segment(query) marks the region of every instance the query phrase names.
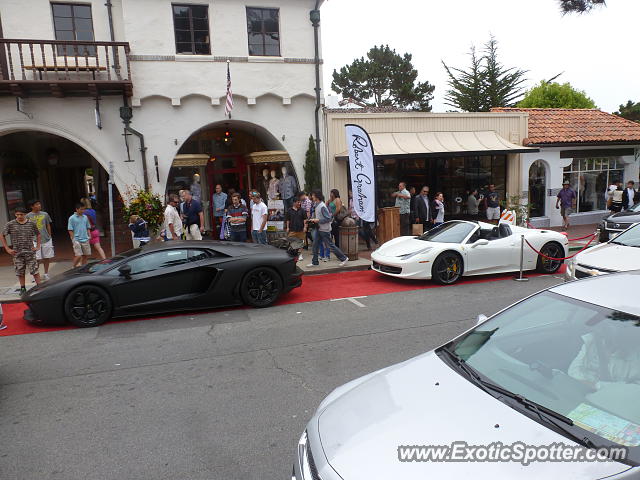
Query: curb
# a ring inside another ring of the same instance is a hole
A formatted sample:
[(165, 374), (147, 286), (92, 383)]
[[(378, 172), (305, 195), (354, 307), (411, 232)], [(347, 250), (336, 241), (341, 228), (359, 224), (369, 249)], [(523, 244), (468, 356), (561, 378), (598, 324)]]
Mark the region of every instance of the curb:
[(317, 275), (339, 273), (353, 271), (362, 271), (371, 269), (369, 264), (367, 265), (359, 265), (340, 267), (331, 267), (322, 269), (314, 270), (305, 270), (303, 276), (313, 276)]

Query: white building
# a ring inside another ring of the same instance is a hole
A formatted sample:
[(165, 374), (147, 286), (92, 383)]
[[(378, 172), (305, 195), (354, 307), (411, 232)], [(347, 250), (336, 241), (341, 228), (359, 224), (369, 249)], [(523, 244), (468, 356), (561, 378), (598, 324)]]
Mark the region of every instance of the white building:
[(538, 152), (522, 153), (519, 184), (521, 197), (531, 206), (531, 223), (538, 227), (557, 226), (563, 225), (560, 210), (556, 208), (557, 195), (564, 181), (568, 181), (577, 194), (576, 212), (571, 215), (570, 222), (575, 225), (598, 223), (607, 213), (607, 188), (617, 179), (625, 184), (632, 179), (638, 187), (640, 150), (640, 124), (622, 118), (596, 109), (537, 109), (499, 108), (492, 111), (512, 114), (523, 113), (528, 115), (528, 136), (523, 141), (524, 146), (539, 148)]
[[(262, 171), (287, 166), (304, 183), (303, 163), (310, 136), (316, 137), (317, 99), (321, 62), (312, 19), (318, 26), (320, 0), (221, 0), (177, 3), (166, 0), (94, 0), (77, 1), (3, 0), (0, 4), (0, 175), (0, 224), (6, 220), (16, 206), (38, 196), (61, 230), (76, 201), (87, 193), (84, 177), (90, 167), (98, 201), (106, 223), (106, 172), (113, 164), (115, 186), (123, 196), (129, 188), (147, 186), (161, 194), (189, 186), (198, 172), (206, 207), (216, 183), (246, 191), (250, 188), (262, 189)], [(228, 65), (234, 94), (231, 120), (225, 114)], [(123, 118), (131, 115), (130, 132), (125, 136)]]

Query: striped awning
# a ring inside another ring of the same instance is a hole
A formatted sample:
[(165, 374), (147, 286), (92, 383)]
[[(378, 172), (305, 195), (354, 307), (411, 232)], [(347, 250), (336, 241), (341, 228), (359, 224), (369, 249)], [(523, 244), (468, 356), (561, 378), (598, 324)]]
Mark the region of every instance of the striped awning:
[[(378, 158), (418, 157), (439, 156), (502, 154), (536, 152), (540, 149), (526, 147), (509, 142), (493, 131), (438, 131), (432, 132), (373, 133), (369, 133), (374, 149), (374, 155)], [(349, 157), (347, 150), (335, 156), (336, 160), (345, 160)]]

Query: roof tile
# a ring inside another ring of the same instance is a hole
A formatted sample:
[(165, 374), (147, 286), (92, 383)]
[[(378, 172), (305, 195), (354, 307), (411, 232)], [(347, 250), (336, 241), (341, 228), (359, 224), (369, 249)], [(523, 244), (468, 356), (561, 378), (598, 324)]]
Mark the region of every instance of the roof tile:
[(528, 138), (523, 141), (524, 145), (540, 145), (549, 144), (610, 143), (614, 142), (627, 143), (640, 143), (640, 124), (596, 109), (563, 109), (541, 108), (512, 108), (502, 107), (491, 109), (495, 112), (524, 112), (529, 114), (528, 125)]

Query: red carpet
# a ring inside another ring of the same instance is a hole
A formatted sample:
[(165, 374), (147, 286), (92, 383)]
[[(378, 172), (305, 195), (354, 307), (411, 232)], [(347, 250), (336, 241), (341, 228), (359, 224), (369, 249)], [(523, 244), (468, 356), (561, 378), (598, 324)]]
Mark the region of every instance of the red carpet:
[[(294, 290), (279, 300), (276, 305), (284, 305), (308, 302), (328, 300), (338, 298), (364, 296), (443, 287), (429, 281), (419, 281), (403, 280), (382, 275), (372, 270), (305, 276), (301, 287)], [(6, 336), (62, 330), (75, 327), (69, 326), (39, 327), (30, 325), (22, 317), (26, 304), (18, 304), (3, 304), (4, 322), (9, 328), (0, 331), (0, 336)], [(512, 278), (513, 274), (505, 274), (470, 277), (452, 286), (476, 283), (490, 282)], [(176, 316), (201, 314), (206, 312), (190, 313), (183, 313), (147, 318), (137, 318), (117, 321), (137, 321)], [(537, 276), (540, 274), (530, 273), (526, 276)], [(557, 272), (562, 274), (564, 266)]]

